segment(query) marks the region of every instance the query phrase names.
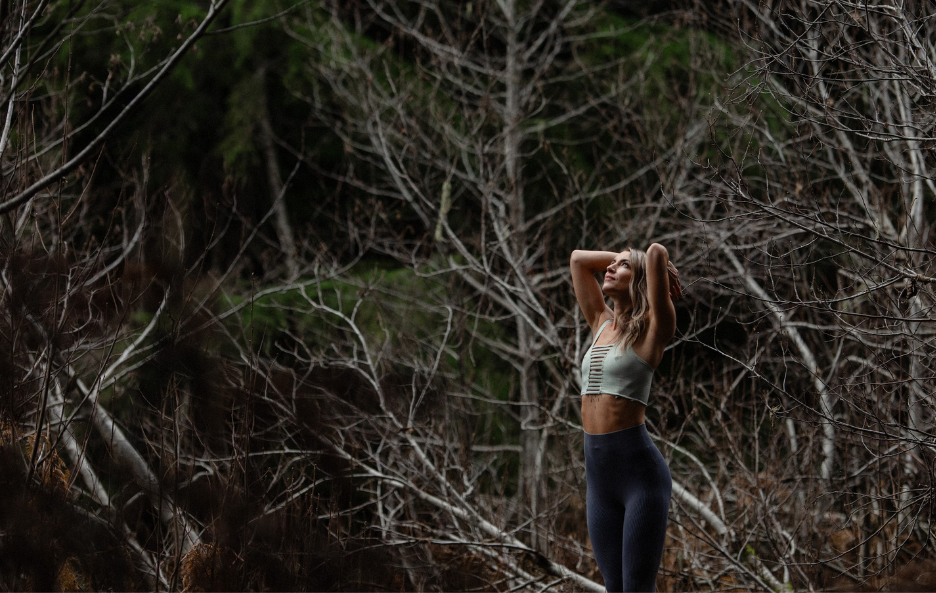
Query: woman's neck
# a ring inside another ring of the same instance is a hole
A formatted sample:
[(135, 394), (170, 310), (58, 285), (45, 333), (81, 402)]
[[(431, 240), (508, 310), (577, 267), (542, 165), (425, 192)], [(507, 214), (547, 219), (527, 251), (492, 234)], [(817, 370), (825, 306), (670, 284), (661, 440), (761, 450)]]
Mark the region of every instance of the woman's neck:
[(612, 297), (612, 301), (614, 305), (613, 309), (615, 316), (622, 313), (624, 314), (628, 314), (632, 308), (629, 298), (625, 297)]
[(629, 299), (621, 299), (613, 298), (614, 307), (613, 310), (614, 328), (618, 329), (617, 324), (619, 317), (629, 317), (632, 308)]

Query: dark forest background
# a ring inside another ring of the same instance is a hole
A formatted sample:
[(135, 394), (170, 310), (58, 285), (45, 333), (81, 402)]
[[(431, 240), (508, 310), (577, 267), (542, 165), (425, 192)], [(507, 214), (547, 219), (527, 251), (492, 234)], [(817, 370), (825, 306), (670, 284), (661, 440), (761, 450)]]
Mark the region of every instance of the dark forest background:
[(577, 0), (158, 0), (0, 0), (0, 590), (498, 590), (603, 590), (586, 531), (578, 369), (591, 338), (575, 304), (567, 268), (571, 250), (666, 246), (684, 281), (676, 336), (655, 377), (647, 423), (673, 474), (675, 488), (659, 590), (932, 590), (936, 427), (936, 317), (933, 310), (936, 206), (936, 18), (928, 1), (724, 0), (581, 1)]

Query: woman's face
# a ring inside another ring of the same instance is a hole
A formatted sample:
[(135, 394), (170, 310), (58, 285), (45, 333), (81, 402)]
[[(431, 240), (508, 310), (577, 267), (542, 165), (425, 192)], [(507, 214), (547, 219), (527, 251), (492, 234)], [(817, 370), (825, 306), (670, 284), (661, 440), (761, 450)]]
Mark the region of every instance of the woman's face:
[(630, 251), (628, 250), (618, 254), (607, 268), (605, 274), (602, 290), (606, 295), (613, 296), (619, 294), (628, 294), (630, 284), (632, 276), (630, 261)]

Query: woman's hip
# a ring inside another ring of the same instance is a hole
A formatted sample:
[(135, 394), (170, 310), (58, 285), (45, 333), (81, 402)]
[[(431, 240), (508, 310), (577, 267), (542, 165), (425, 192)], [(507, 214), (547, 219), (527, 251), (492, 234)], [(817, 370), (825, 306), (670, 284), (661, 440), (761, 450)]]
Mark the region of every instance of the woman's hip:
[(593, 434), (585, 433), (585, 451), (586, 473), (590, 487), (597, 486), (597, 479), (618, 490), (620, 485), (632, 485), (643, 483), (656, 487), (665, 487), (668, 492), (671, 486), (671, 475), (665, 460), (659, 450), (653, 443), (644, 424), (609, 433)]

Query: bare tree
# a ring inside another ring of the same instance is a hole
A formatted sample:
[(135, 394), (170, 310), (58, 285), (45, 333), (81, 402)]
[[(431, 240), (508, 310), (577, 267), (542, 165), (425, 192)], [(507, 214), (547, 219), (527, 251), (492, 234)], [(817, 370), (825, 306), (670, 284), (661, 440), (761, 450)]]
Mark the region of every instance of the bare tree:
[[(931, 80), (936, 36), (929, 8), (916, 3), (874, 5), (844, 2), (779, 2), (731, 5), (744, 16), (740, 30), (751, 62), (735, 89), (749, 106), (747, 114), (719, 104), (716, 121), (735, 129), (738, 140), (732, 147), (722, 143), (702, 200), (691, 186), (674, 184), (671, 193), (711, 240), (710, 254), (729, 275), (719, 282), (749, 296), (772, 326), (759, 340), (759, 353), (744, 364), (773, 395), (764, 403), (786, 419), (788, 452), (808, 474), (818, 465), (818, 482), (802, 482), (800, 502), (816, 501), (818, 513), (804, 519), (800, 533), (834, 533), (836, 538), (819, 543), (807, 558), (859, 583), (870, 577), (883, 578), (909, 557), (902, 551), (928, 545), (930, 521), (926, 501), (932, 486), (928, 470), (932, 426), (933, 294), (933, 244), (924, 203), (936, 194), (930, 154), (925, 147), (933, 135)], [(790, 355), (771, 359), (773, 335), (784, 336)], [(820, 446), (810, 445), (812, 426), (821, 429)], [(802, 383), (791, 382), (791, 371)]]
[[(4, 312), (3, 345), (8, 361), (1, 416), (9, 438), (3, 443), (20, 451), (25, 442), (20, 488), (33, 488), (40, 472), (63, 450), (74, 473), (62, 490), (73, 488), (87, 515), (112, 528), (134, 554), (134, 562), (152, 578), (152, 587), (170, 584), (164, 558), (183, 555), (199, 542), (199, 528), (174, 499), (138, 441), (111, 411), (113, 390), (130, 369), (152, 355), (155, 345), (148, 342), (170, 299), (167, 291), (148, 324), (129, 323), (126, 318), (135, 307), (123, 301), (116, 316), (101, 301), (103, 295), (115, 290), (126, 298), (139, 298), (140, 290), (119, 288), (113, 277), (132, 268), (139, 255), (151, 214), (146, 198), (147, 166), (124, 181), (130, 195), (111, 213), (88, 203), (87, 196), (106, 140), (177, 65), (223, 9), (226, 1), (212, 2), (202, 18), (171, 53), (141, 72), (137, 61), (112, 69), (87, 117), (77, 122), (73, 116), (76, 95), (70, 70), (63, 79), (48, 66), (61, 48), (105, 22), (120, 32), (119, 11), (108, 13), (108, 6), (43, 0), (4, 3), (0, 36), (0, 78), (3, 88), (0, 160), (4, 182), (0, 202), (0, 240), (3, 246), (0, 299)], [(101, 467), (117, 463), (148, 500), (175, 544), (145, 546), (116, 506), (113, 494), (103, 485)], [(50, 579), (62, 577), (40, 565), (9, 567), (10, 587), (53, 587)], [(89, 452), (87, 427), (95, 428), (110, 455), (103, 460)], [(130, 581), (91, 581), (100, 587), (137, 586)], [(100, 238), (92, 230), (100, 223), (106, 230)], [(125, 37), (131, 56), (137, 48)], [(67, 559), (60, 570), (71, 572)]]
[[(571, 580), (574, 587), (595, 586), (565, 571), (561, 562), (595, 574), (582, 521), (584, 492), (576, 370), (588, 342), (569, 291), (566, 262), (572, 248), (671, 242), (679, 255), (699, 248), (658, 192), (676, 182), (700, 188), (696, 167), (684, 158), (705, 141), (710, 96), (720, 83), (715, 74), (720, 52), (702, 35), (669, 32), (656, 41), (684, 47), (692, 62), (666, 70), (655, 63), (639, 25), (622, 20), (602, 31), (595, 25), (602, 8), (573, 2), (519, 7), (513, 3), (449, 5), (428, 3), (375, 3), (333, 6), (329, 13), (289, 23), (291, 34), (314, 52), (310, 75), (314, 86), (302, 92), (319, 118), (340, 134), (352, 165), (337, 178), (371, 196), (373, 205), (353, 225), (381, 251), (410, 266), (417, 278), (445, 283), (446, 292), (413, 296), (428, 310), (446, 311), (446, 330), (436, 321), (437, 351), (423, 351), (424, 363), (395, 363), (418, 370), (405, 407), (427, 406), (424, 389), (442, 376), (441, 424), (410, 415), (407, 422), (389, 412), (398, 398), (378, 391), (393, 364), (382, 357), (398, 350), (387, 336), (384, 347), (364, 346), (365, 338), (348, 323), (347, 338), (362, 358), (352, 366), (367, 376), (383, 411), (382, 439), (360, 436), (354, 450), (371, 451), (369, 464), (358, 458), (363, 471), (374, 480), (432, 489), (421, 499), (448, 510), (449, 521), (416, 522), (412, 513), (396, 519), (380, 514), (385, 541), (397, 542), (398, 524), (482, 551), (492, 536), (501, 548), (538, 552), (547, 575)], [(697, 560), (714, 550), (720, 565), (696, 568), (711, 575), (731, 573), (758, 587), (781, 589), (791, 576), (777, 577), (742, 538), (757, 518), (742, 516), (737, 525), (692, 485), (705, 475), (718, 502), (725, 485), (710, 478), (706, 464), (681, 445), (663, 439), (661, 449), (693, 460), (685, 474), (674, 473), (674, 497), (691, 519), (683, 543), (701, 536), (711, 547), (691, 550)], [(495, 381), (474, 375), (476, 355), (502, 358), (510, 370)], [(510, 587), (522, 587), (549, 577), (525, 573), (509, 554), (495, 556), (513, 576)], [(516, 462), (516, 480), (491, 497), (487, 473)], [(519, 443), (479, 427), (507, 421), (519, 428)], [(610, 59), (595, 49), (605, 40), (624, 55)], [(361, 41), (363, 31), (386, 40), (377, 46)], [(684, 261), (692, 272), (706, 263), (696, 256)], [(458, 429), (447, 419), (461, 415), (471, 423)], [(390, 445), (412, 450), (417, 466)], [(577, 514), (578, 529), (558, 527)], [(350, 354), (340, 354), (325, 364), (337, 365)], [(675, 434), (690, 428), (688, 417)], [(764, 530), (777, 533), (772, 522)]]
[[(4, 128), (0, 141), (6, 192), (2, 202), (3, 458), (34, 496), (54, 496), (57, 517), (79, 517), (119, 540), (148, 588), (330, 588), (601, 590), (585, 524), (578, 369), (589, 339), (573, 301), (566, 263), (571, 250), (666, 244), (688, 285), (678, 306), (680, 333), (656, 376), (648, 422), (673, 471), (673, 504), (660, 589), (820, 589), (845, 578), (853, 586), (877, 586), (914, 552), (928, 558), (933, 373), (931, 168), (933, 31), (924, 6), (810, 2), (727, 3), (640, 21), (622, 18), (602, 4), (576, 3), (362, 1), (299, 6), (272, 16), (308, 55), (306, 78), (291, 77), (288, 89), (309, 104), (314, 125), (338, 139), (344, 158), (336, 170), (284, 137), (266, 106), (255, 114), (272, 206), (257, 219), (239, 205), (236, 190), (225, 189), (200, 243), (192, 236), (200, 205), (185, 186), (152, 184), (150, 162), (109, 161), (120, 199), (94, 187), (97, 150), (193, 44), (222, 6), (214, 4), (174, 53), (143, 73), (118, 63), (82, 122), (72, 122), (73, 88), (38, 67), (54, 46), (106, 17), (84, 5), (14, 3), (3, 30)], [(286, 151), (336, 184), (335, 211), (327, 244), (286, 217), (277, 151)], [(268, 221), (277, 223), (279, 252), (264, 276), (250, 249)], [(63, 574), (84, 560), (70, 547), (54, 569)], [(237, 245), (220, 266), (211, 254), (224, 236)], [(715, 38), (701, 27), (743, 34), (738, 47)]]

